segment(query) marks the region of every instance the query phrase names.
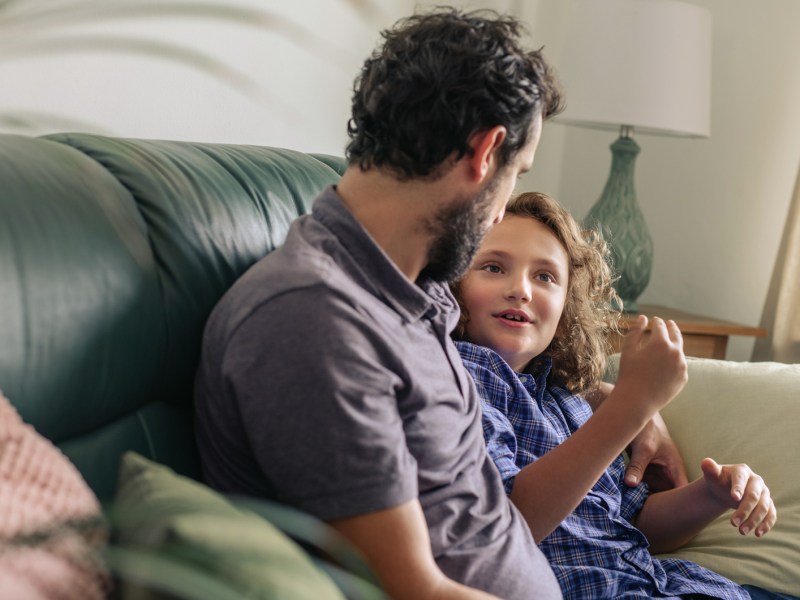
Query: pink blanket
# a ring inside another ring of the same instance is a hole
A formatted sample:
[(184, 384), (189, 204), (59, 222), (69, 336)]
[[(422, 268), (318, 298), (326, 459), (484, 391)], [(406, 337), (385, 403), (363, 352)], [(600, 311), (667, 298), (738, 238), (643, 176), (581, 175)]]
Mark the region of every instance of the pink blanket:
[(96, 553), (104, 541), (103, 528), (86, 526), (86, 522), (98, 517), (100, 508), (96, 498), (77, 470), (53, 444), (22, 421), (16, 410), (0, 392), (0, 598), (10, 598), (72, 600), (93, 600), (105, 597), (108, 587), (108, 580)]

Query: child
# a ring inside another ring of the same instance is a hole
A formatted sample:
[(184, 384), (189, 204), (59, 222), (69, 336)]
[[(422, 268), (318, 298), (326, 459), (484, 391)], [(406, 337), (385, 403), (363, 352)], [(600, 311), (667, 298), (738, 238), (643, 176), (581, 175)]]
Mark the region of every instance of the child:
[(457, 346), (481, 396), (486, 446), (503, 478), (507, 492), (526, 519), (538, 544), (549, 558), (566, 598), (688, 597), (695, 594), (721, 599), (748, 598), (748, 592), (731, 581), (691, 562), (676, 559), (656, 560), (650, 555), (679, 547), (727, 509), (735, 509), (730, 521), (743, 534), (765, 535), (776, 521), (776, 511), (763, 480), (744, 465), (720, 465), (708, 458), (701, 464), (703, 476), (686, 486), (650, 495), (645, 484), (631, 488), (623, 484), (624, 463), (621, 453), (648, 420), (681, 390), (688, 376), (681, 335), (674, 322), (654, 318), (650, 340), (643, 342), (647, 318), (642, 316), (624, 340), (617, 384), (594, 413), (581, 395), (597, 386), (605, 366), (605, 339), (616, 318), (606, 246), (593, 234), (584, 235), (570, 214), (545, 194), (526, 193), (509, 203), (505, 218), (487, 234), (466, 276), (452, 287), (462, 309)]

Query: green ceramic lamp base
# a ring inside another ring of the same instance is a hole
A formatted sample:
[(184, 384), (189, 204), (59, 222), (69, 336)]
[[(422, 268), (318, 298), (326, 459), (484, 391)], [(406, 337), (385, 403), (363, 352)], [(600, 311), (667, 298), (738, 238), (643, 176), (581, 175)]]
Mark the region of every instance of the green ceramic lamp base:
[(614, 270), (618, 278), (614, 286), (622, 300), (624, 312), (638, 312), (637, 299), (648, 285), (652, 267), (653, 245), (642, 213), (637, 202), (634, 187), (634, 164), (640, 149), (638, 145), (630, 136), (631, 129), (623, 127), (621, 136), (610, 146), (612, 153), (611, 170), (603, 192), (584, 220), (584, 225), (601, 231), (610, 246)]

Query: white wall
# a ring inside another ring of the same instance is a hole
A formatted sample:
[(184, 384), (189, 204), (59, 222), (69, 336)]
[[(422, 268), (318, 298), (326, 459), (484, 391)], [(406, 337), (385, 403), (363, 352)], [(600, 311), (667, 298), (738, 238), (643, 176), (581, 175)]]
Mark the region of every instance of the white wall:
[[(379, 32), (419, 6), (433, 6), (439, 2), (406, 0), (218, 0), (209, 3), (224, 7), (244, 7), (260, 12), (263, 20), (231, 23), (217, 18), (156, 16), (151, 18), (95, 19), (87, 24), (51, 25), (35, 30), (45, 40), (70, 35), (104, 35), (170, 43), (205, 55), (255, 83), (255, 89), (245, 89), (183, 62), (98, 47), (79, 52), (59, 50), (40, 53), (29, 47), (31, 37), (17, 28), (5, 29), (2, 17), (9, 7), (0, 7), (0, 81), (4, 82), (0, 98), (0, 131), (38, 134), (69, 130), (91, 131), (120, 136), (269, 145), (342, 155), (347, 141), (346, 131), (353, 82), (367, 56), (380, 41)], [(54, 123), (38, 118), (42, 126), (32, 131), (15, 130), (2, 122), (3, 117), (22, 110), (61, 118)], [(43, 2), (20, 3), (25, 11), (42, 10)], [(511, 2), (495, 0), (490, 4), (501, 10), (510, 10)], [(455, 4), (472, 8), (482, 5), (474, 0), (457, 0)], [(16, 42), (9, 35), (20, 34)], [(84, 0), (71, 0), (79, 6)]]
[[(344, 150), (352, 82), (363, 61), (379, 40), (378, 31), (419, 6), (437, 5), (435, 1), (350, 0), (218, 0), (221, 5), (241, 5), (259, 8), (274, 19), (263, 25), (223, 25), (207, 19), (143, 19), (112, 25), (100, 23), (78, 30), (174, 42), (204, 52), (256, 80), (264, 96), (248, 96), (200, 71), (162, 60), (98, 51), (79, 53), (9, 54), (9, 32), (0, 29), (0, 118), (18, 108), (65, 115), (92, 125), (54, 125), (44, 131), (92, 128), (123, 136), (260, 144), (339, 154)], [(711, 9), (714, 26), (712, 135), (706, 140), (638, 136), (642, 149), (636, 171), (636, 191), (654, 240), (655, 254), (652, 282), (640, 300), (755, 325), (759, 321), (800, 157), (800, 3), (795, 0), (689, 0)], [(579, 217), (583, 217), (602, 189), (610, 164), (609, 146), (615, 135), (552, 123), (546, 126), (534, 170), (518, 187), (545, 191), (557, 197)], [(487, 6), (516, 14), (528, 22), (533, 45), (545, 45), (545, 53), (557, 66), (562, 29), (570, 0), (465, 0), (455, 3), (469, 8)], [(744, 361), (750, 357), (752, 340), (733, 337), (727, 357)]]
[[(55, 131), (88, 130), (123, 136), (185, 140), (275, 145), (301, 150), (341, 154), (347, 141), (346, 130), (353, 81), (365, 59), (380, 40), (379, 31), (420, 7), (437, 5), (438, 1), (391, 0), (213, 0), (209, 3), (224, 7), (244, 7), (262, 12), (263, 21), (227, 23), (220, 19), (163, 16), (114, 20), (96, 18), (87, 24), (65, 25), (62, 21), (30, 31), (4, 25), (3, 17), (17, 8), (0, 6), (0, 80), (4, 84), (0, 93), (0, 131), (22, 132), (2, 123), (3, 116), (17, 113), (20, 109), (70, 119), (51, 123), (36, 119), (44, 126), (23, 133), (41, 134)], [(31, 40), (61, 38), (65, 35), (104, 35), (170, 43), (205, 55), (256, 82), (256, 93), (249, 93), (184, 63), (97, 47), (79, 52), (56, 50), (39, 53)], [(48, 9), (45, 2), (26, 2), (18, 9), (30, 14)], [(514, 1), (492, 0), (489, 5), (504, 11), (512, 10)], [(486, 2), (458, 0), (454, 4), (475, 9)], [(85, 0), (71, 0), (78, 7)]]
[(41, 128), (36, 133), (74, 129), (101, 131), (121, 136), (273, 145), (311, 151), (341, 154), (344, 149), (352, 83), (363, 61), (378, 41), (378, 31), (411, 9), (396, 2), (373, 3), (354, 0), (291, 0), (217, 0), (219, 6), (242, 6), (261, 11), (264, 21), (228, 23), (221, 20), (197, 17), (99, 20), (87, 26), (64, 28), (52, 26), (42, 30), (51, 38), (59, 33), (100, 34), (172, 43), (204, 54), (253, 80), (257, 89), (245, 91), (188, 64), (135, 53), (121, 53), (102, 48), (79, 52), (48, 52), (41, 56), (29, 51), (9, 56), (0, 38), (0, 81), (5, 82), (0, 97), (0, 115), (21, 108), (65, 116), (80, 121), (76, 125), (59, 123)]
[[(751, 325), (759, 323), (798, 168), (800, 151), (800, 3), (796, 0), (690, 0), (713, 12), (712, 119), (710, 139), (692, 140), (641, 135), (637, 139), (642, 149), (636, 165), (636, 192), (654, 241), (655, 255), (651, 282), (640, 299), (642, 303), (663, 305)], [(543, 190), (555, 195), (579, 217), (583, 217), (602, 191), (610, 165), (608, 145), (616, 139), (614, 134), (553, 123), (547, 124), (536, 166), (520, 187)], [(538, 19), (534, 33), (552, 49), (552, 60), (557, 66), (558, 34), (569, 0), (540, 0), (533, 11)], [(732, 337), (727, 358), (748, 361), (754, 343), (752, 338)]]

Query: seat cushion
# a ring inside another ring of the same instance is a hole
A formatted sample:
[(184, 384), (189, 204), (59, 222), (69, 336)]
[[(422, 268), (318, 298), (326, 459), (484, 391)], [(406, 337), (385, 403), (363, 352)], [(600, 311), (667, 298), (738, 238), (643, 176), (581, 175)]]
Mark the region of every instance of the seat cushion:
[(116, 499), (110, 514), (115, 533), (115, 544), (122, 547), (148, 551), (163, 560), (176, 560), (191, 568), (197, 577), (212, 575), (215, 584), (253, 599), (284, 598), (295, 600), (337, 600), (345, 598), (331, 579), (314, 565), (303, 550), (271, 524), (256, 514), (236, 507), (225, 498), (203, 484), (175, 474), (171, 469), (148, 460), (130, 451), (123, 456)]
[(684, 459), (690, 481), (701, 476), (700, 463), (707, 456), (721, 463), (746, 463), (767, 482), (778, 512), (778, 521), (771, 532), (760, 539), (751, 534), (742, 537), (730, 523), (731, 511), (727, 511), (681, 549), (666, 556), (691, 560), (742, 584), (751, 584), (775, 591), (796, 595), (800, 594), (800, 454), (800, 366), (775, 363), (754, 363), (688, 358), (689, 382), (681, 393), (661, 413)]

